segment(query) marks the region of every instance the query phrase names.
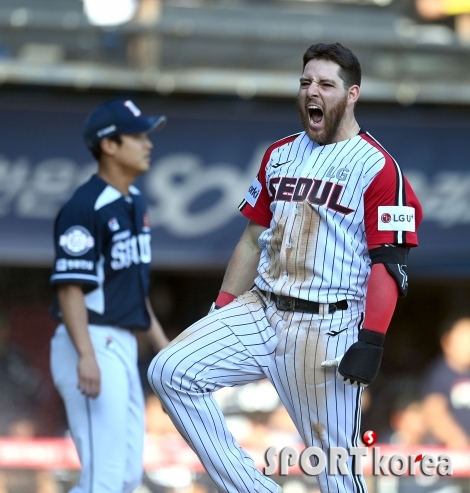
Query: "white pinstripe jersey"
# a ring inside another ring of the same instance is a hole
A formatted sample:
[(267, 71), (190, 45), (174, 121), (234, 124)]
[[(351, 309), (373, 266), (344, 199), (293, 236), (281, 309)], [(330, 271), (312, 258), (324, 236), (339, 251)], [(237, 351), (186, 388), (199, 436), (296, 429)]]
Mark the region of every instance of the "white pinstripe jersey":
[(365, 298), (370, 268), (369, 247), (385, 244), (392, 244), (412, 247), (417, 245), (417, 228), (422, 218), (421, 206), (414, 193), (395, 160), (367, 133), (362, 131), (356, 136), (347, 140), (323, 146), (311, 140), (305, 132), (285, 138), (275, 143), (266, 151), (258, 174), (240, 206), (242, 213), (251, 220), (268, 228), (260, 236), (259, 243), (262, 250), (255, 283), (259, 288), (279, 294), (325, 303), (348, 299), (361, 300)]

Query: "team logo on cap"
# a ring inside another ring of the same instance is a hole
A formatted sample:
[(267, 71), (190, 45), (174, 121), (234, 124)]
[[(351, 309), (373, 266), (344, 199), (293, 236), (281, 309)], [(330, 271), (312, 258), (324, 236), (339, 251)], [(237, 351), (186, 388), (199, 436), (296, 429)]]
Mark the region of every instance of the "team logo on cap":
[(97, 136), (100, 138), (113, 132), (117, 130), (116, 124), (115, 126), (114, 124), (97, 131)]
[(113, 217), (114, 218), (109, 219), (108, 224), (109, 229), (114, 232), (120, 229), (120, 226), (118, 221), (117, 218)]
[(59, 239), (59, 244), (67, 254), (74, 256), (79, 256), (84, 254), (94, 247), (95, 241), (93, 237), (87, 229), (82, 226), (77, 225), (69, 228)]
[(381, 221), (384, 223), (390, 223), (390, 222), (392, 218), (390, 214), (388, 213), (383, 213), (381, 216)]
[(140, 110), (131, 100), (128, 100), (124, 102), (124, 106), (126, 106), (132, 113), (135, 117), (139, 117), (141, 115), (141, 111)]

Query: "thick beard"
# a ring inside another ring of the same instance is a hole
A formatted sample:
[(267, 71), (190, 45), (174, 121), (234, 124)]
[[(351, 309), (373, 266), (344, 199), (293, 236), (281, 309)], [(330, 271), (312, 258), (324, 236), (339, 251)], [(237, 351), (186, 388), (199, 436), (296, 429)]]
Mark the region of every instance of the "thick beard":
[(325, 122), (325, 130), (320, 134), (311, 135), (311, 127), (309, 125), (309, 121), (308, 112), (305, 107), (298, 102), (298, 109), (300, 113), (302, 126), (311, 139), (321, 145), (326, 145), (332, 143), (341, 125), (347, 105), (347, 95), (345, 98), (341, 100), (332, 108), (326, 113), (324, 113), (323, 118)]

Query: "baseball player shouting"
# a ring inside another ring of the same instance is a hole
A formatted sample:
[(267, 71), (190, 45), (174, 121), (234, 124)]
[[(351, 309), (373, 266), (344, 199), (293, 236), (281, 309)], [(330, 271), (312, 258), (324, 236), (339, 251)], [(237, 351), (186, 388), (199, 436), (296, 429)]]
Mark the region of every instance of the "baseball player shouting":
[[(306, 51), (298, 96), (298, 106), (304, 131), (276, 142), (266, 151), (258, 174), (240, 207), (249, 222), (230, 260), (216, 304), (217, 309), (186, 330), (153, 360), (148, 372), (149, 380), (177, 428), (197, 454), (220, 491), (230, 493), (281, 492), (277, 484), (257, 470), (250, 456), (236, 444), (211, 393), (225, 386), (237, 386), (264, 378), (271, 381), (307, 446), (318, 446), (327, 454), (330, 447), (349, 447), (358, 445), (362, 388), (374, 381), (379, 369), (385, 336), (398, 296), (407, 294), (406, 264), (409, 248), (417, 245), (417, 229), (422, 217), (421, 207), (397, 163), (355, 120), (354, 108), (360, 94), (361, 68), (355, 55), (341, 44), (315, 44)], [(347, 463), (349, 475), (327, 475), (328, 467), (317, 477), (322, 492), (367, 492), (362, 476), (354, 474), (354, 463), (351, 457)]]
[(147, 133), (163, 127), (166, 117), (145, 117), (131, 100), (115, 100), (97, 107), (88, 118), (85, 127), (85, 142), (98, 162), (98, 173), (79, 188), (57, 216), (54, 231), (56, 257), (51, 280), (56, 289), (58, 304), (56, 315), (62, 320), (51, 342), (51, 368), (54, 382), (64, 400), (70, 432), (77, 448), (82, 467), (78, 485), (72, 489), (72, 493), (130, 493), (140, 484), (143, 472), (144, 400), (137, 365), (137, 346), (134, 331), (147, 330), (148, 339), (156, 352), (169, 343), (151, 308), (147, 297), (151, 259), (150, 228), (146, 206), (139, 190), (132, 185), (135, 178), (148, 170), (152, 145)]

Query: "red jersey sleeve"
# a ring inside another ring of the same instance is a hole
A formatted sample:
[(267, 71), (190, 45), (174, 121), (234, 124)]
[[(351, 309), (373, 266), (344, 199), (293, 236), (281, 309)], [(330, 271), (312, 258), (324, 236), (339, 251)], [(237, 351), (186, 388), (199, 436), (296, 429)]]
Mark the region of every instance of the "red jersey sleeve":
[(272, 214), (270, 207), (273, 198), (268, 189), (268, 185), (266, 177), (266, 170), (272, 155), (273, 151), (286, 144), (295, 140), (298, 134), (287, 137), (276, 142), (268, 148), (263, 157), (258, 175), (252, 183), (239, 207), (239, 209), (245, 217), (267, 228), (269, 227), (272, 218)]
[(382, 169), (373, 179), (364, 195), (364, 217), (367, 241), (369, 248), (373, 245), (390, 244), (401, 245), (407, 247), (414, 247), (418, 245), (417, 229), (422, 219), (422, 208), (412, 188), (396, 162), (378, 143), (368, 136), (363, 137), (382, 152), (385, 159), (385, 163)]
[(272, 213), (269, 207), (271, 205), (272, 199), (268, 192), (268, 185), (266, 182), (266, 171), (272, 152), (280, 145), (277, 142), (269, 147), (264, 154), (259, 171), (255, 179), (246, 193), (244, 198), (238, 208), (243, 215), (256, 223), (268, 228), (271, 223)]
[(239, 209), (244, 216), (262, 226), (269, 227), (271, 221), (272, 215), (270, 208), (271, 199), (268, 193), (266, 181), (266, 168), (271, 154), (268, 150), (264, 155), (261, 164), (260, 169), (257, 176), (254, 180), (246, 193), (244, 198), (239, 207)]

